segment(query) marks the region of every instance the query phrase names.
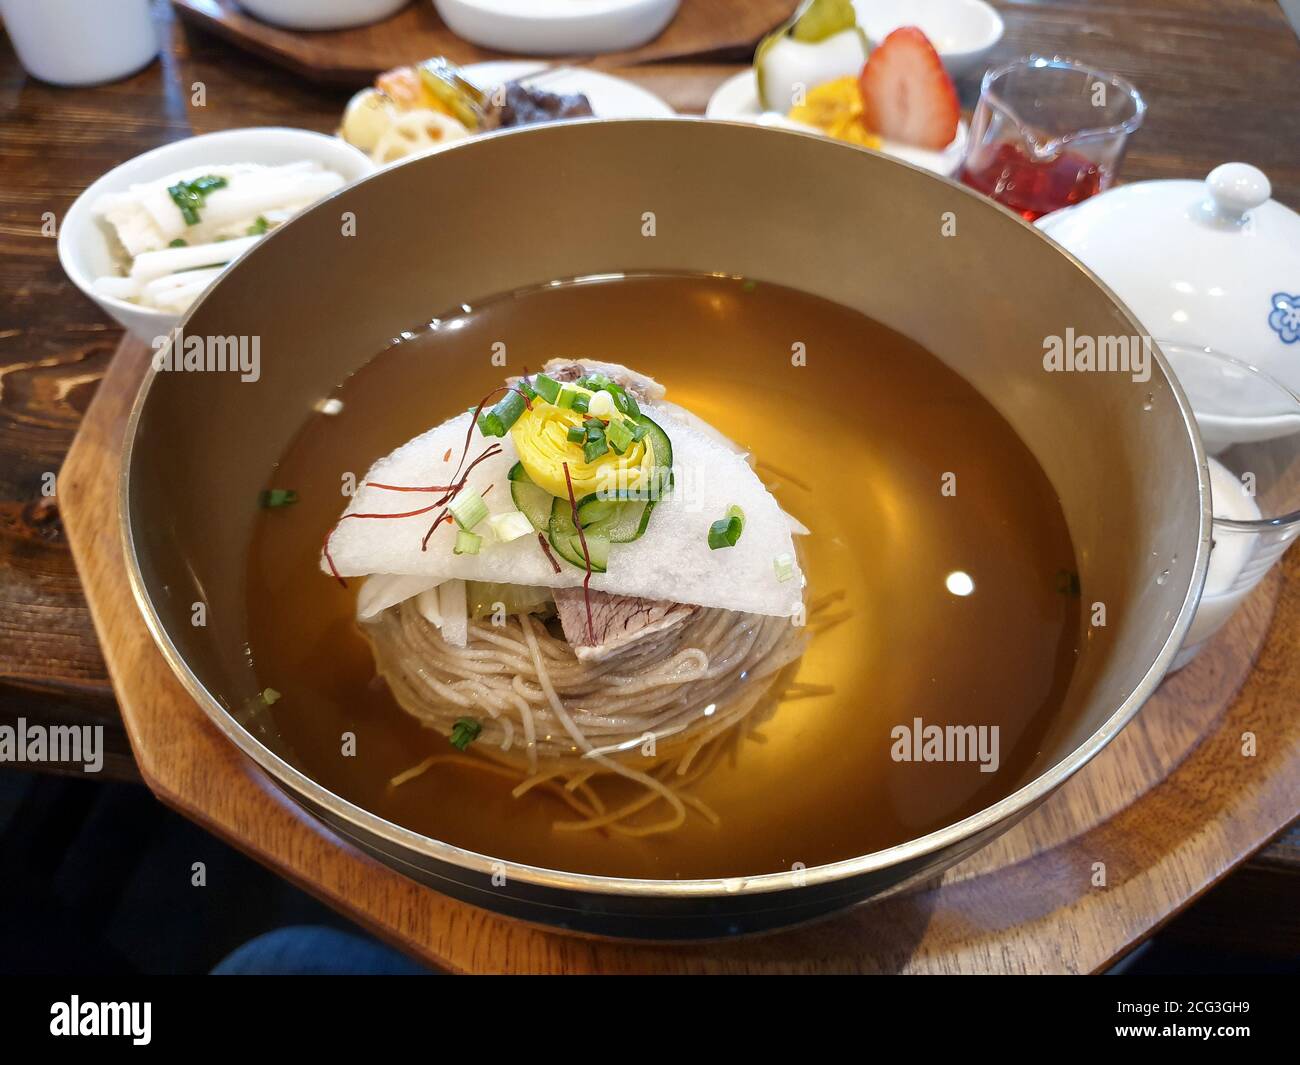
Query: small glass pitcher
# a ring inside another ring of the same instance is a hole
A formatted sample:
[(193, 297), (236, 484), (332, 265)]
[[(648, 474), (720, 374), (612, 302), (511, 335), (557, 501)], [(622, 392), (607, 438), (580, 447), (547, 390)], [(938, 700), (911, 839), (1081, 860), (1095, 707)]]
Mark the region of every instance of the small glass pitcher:
[(1031, 221), (1049, 212), (1069, 206), (1108, 188), (1113, 182), (1129, 136), (1142, 125), (1146, 105), (1137, 90), (1124, 79), (1066, 59), (1027, 56), (985, 73), (973, 118), (961, 180)]

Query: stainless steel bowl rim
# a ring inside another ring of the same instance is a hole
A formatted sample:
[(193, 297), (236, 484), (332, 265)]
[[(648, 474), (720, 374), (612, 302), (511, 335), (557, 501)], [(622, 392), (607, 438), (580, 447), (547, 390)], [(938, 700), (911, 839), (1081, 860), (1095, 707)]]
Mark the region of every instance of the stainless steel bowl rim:
[[(1170, 385), (1196, 461), (1200, 510), (1197, 549), (1189, 588), (1167, 640), (1136, 688), (1103, 725), (1069, 755), (1018, 790), (973, 815), (918, 838), (859, 857), (799, 870), (721, 878), (669, 880), (609, 877), (531, 866), (460, 848), (399, 826), (334, 794), (279, 757), (244, 729), (199, 680), (168, 636), (144, 582), (129, 519), (130, 467), (137, 426), (157, 371), (150, 365), (134, 402), (127, 424), (119, 482), (120, 529), (131, 590), (153, 639), (174, 674), (221, 732), (270, 776), (343, 821), (427, 857), (488, 876), (496, 875), (545, 888), (621, 896), (718, 898), (774, 892), (833, 883), (912, 861), (956, 844), (1038, 803), (1088, 762), (1128, 723), (1159, 685), (1183, 642), (1198, 605), (1208, 564), (1212, 513), (1207, 457), (1189, 404), (1168, 362), (1156, 346), (1155, 359)], [(1138, 336), (1146, 331), (1125, 304), (1083, 263), (1023, 218), (960, 183), (873, 150), (844, 144), (835, 147), (877, 155), (930, 179), (948, 184), (981, 205), (995, 209), (1051, 245), (1116, 304)], [(621, 125), (687, 123), (745, 127), (759, 136), (800, 137), (827, 143), (820, 135), (762, 126), (749, 122), (680, 116), (660, 119), (579, 119), (582, 124), (617, 123)], [(546, 136), (547, 125), (493, 132), (456, 143), (431, 156), (418, 157), (397, 166), (425, 163), (445, 152), (473, 151), (475, 144), (504, 137)], [(309, 209), (316, 212), (357, 184), (382, 178), (383, 170), (355, 181)], [(181, 331), (206, 300), (206, 293), (183, 318)], [(275, 239), (291, 222), (265, 238)]]

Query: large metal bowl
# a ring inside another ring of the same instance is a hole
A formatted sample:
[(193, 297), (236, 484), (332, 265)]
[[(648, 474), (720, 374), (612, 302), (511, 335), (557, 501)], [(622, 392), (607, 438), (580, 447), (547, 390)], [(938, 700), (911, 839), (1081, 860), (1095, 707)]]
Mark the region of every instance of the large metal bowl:
[[(1207, 563), (1210, 509), (1206, 463), (1185, 402), (1161, 357), (1144, 384), (1123, 373), (1045, 373), (1043, 339), (1049, 335), (1139, 336), (1140, 325), (1090, 273), (1035, 230), (967, 189), (884, 157), (814, 137), (747, 125), (680, 120), (569, 123), (485, 137), (373, 176), (339, 193), (264, 241), (207, 295), (185, 322), (188, 335), (260, 336), (263, 376), (252, 386), (230, 374), (154, 372), (142, 387), (128, 434), (122, 481), (125, 551), (138, 604), (171, 667), (221, 730), (290, 794), (342, 835), (391, 866), (454, 897), (516, 917), (606, 934), (667, 938), (728, 934), (793, 923), (870, 897), (952, 864), (1010, 826), (1095, 755), (1138, 710), (1165, 673), (1191, 620)], [(1105, 639), (1085, 639), (1068, 695), (1030, 769), (1007, 798), (956, 824), (877, 853), (805, 870), (729, 880), (666, 881), (607, 878), (525, 866), (460, 849), (394, 825), (328, 791), (282, 758), (272, 722), (231, 715), (259, 690), (246, 661), (245, 567), (258, 490), (300, 424), (284, 412), (304, 411), (402, 331), (446, 306), (554, 279), (630, 270), (718, 271), (788, 285), (860, 310), (921, 343), (970, 381), (999, 410), (1029, 446), (1060, 495), (1088, 595), (1107, 604)], [(206, 627), (192, 625), (192, 603), (208, 603)], [(654, 211), (656, 236), (642, 236), (644, 213)]]

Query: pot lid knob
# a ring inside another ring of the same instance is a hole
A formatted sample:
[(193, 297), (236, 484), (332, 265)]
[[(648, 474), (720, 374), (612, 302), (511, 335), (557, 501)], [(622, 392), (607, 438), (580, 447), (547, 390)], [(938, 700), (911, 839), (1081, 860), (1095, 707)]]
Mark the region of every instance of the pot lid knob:
[(1271, 195), (1271, 185), (1266, 175), (1254, 166), (1239, 162), (1228, 162), (1220, 165), (1210, 172), (1206, 181), (1216, 214), (1225, 221), (1242, 222), (1248, 211), (1268, 201)]

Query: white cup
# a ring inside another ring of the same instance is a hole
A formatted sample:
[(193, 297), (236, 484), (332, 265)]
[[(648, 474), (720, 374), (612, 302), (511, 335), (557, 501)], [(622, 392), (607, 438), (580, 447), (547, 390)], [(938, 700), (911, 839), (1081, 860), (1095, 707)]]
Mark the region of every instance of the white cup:
[(122, 78), (143, 68), (159, 53), (159, 36), (151, 14), (151, 0), (0, 0), (0, 13), (21, 63), (36, 78), (58, 85), (75, 86), (96, 84)]
[(1171, 669), (1179, 669), (1190, 661), (1241, 605), (1294, 540), (1300, 537), (1300, 397), (1254, 366), (1211, 350), (1169, 341), (1157, 341), (1179, 380), (1196, 417), (1207, 449), (1213, 508), (1212, 546), (1203, 592), (1193, 622)]

